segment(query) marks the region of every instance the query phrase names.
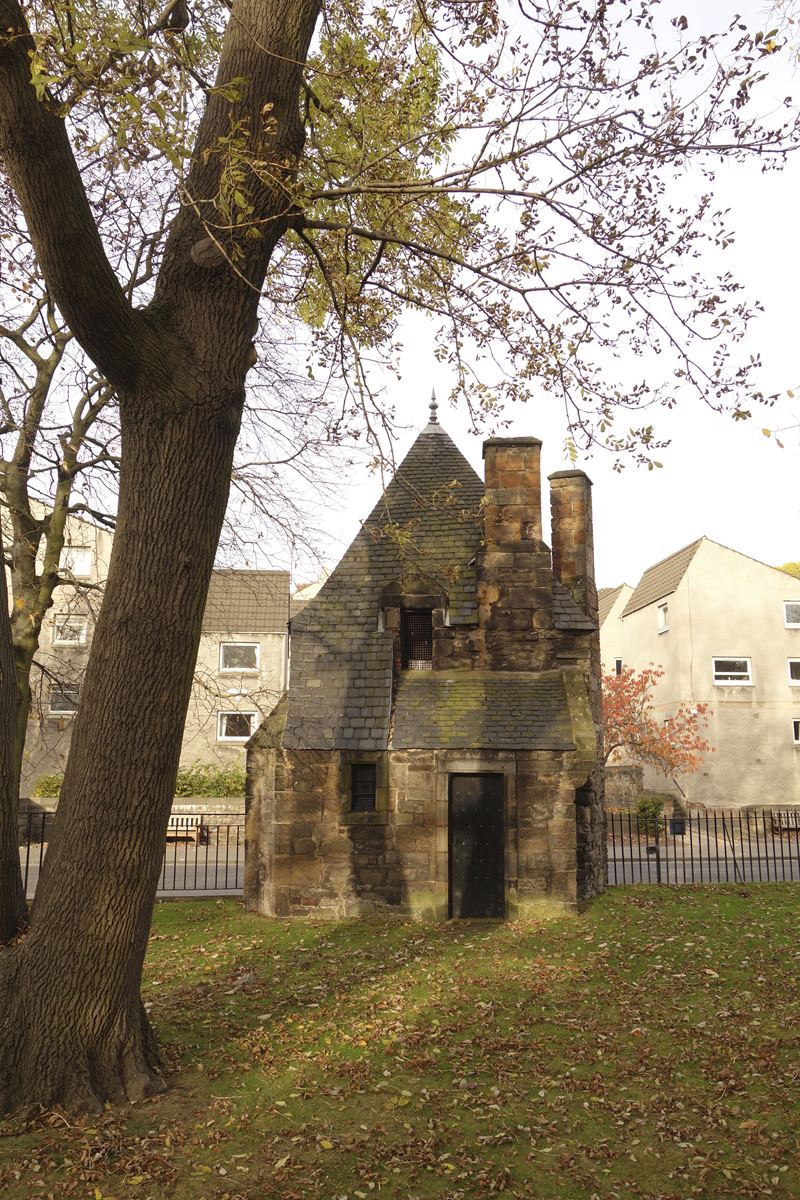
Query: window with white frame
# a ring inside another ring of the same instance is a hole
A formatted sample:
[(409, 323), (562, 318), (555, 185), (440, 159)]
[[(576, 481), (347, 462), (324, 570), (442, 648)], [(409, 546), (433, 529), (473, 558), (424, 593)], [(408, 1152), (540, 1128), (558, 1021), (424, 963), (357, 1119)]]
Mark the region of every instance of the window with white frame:
[(800, 744), (800, 719), (794, 719), (792, 723), (793, 729), (793, 739), (795, 744)]
[(54, 619), (53, 640), (53, 646), (81, 646), (86, 643), (88, 618), (84, 616), (72, 616), (65, 614), (57, 614)]
[(80, 687), (76, 685), (61, 685), (51, 687), (49, 699), (49, 715), (58, 717), (72, 715), (77, 711), (80, 693)]
[(784, 602), (784, 612), (785, 626), (788, 628), (800, 628), (800, 601), (790, 602)]
[(753, 686), (751, 666), (751, 660), (747, 658), (713, 658), (713, 667), (714, 684), (724, 686)]
[(614, 663), (614, 674), (617, 676), (621, 676), (623, 671), (623, 658), (615, 658)]
[(217, 737), (219, 741), (243, 741), (248, 739), (254, 732), (257, 714), (254, 712), (230, 711), (218, 713), (218, 720)]
[(668, 603), (664, 602), (658, 606), (658, 613), (659, 633), (666, 632), (669, 628), (669, 620)]
[(219, 669), (221, 673), (259, 672), (260, 649), (259, 643), (249, 642), (229, 642), (220, 644), (220, 660)]
[(788, 659), (789, 684), (793, 686), (800, 686), (800, 659)]
[(65, 548), (61, 556), (61, 569), (70, 574), (76, 579), (87, 579), (91, 578), (92, 562), (92, 551), (90, 547), (82, 547), (74, 546)]

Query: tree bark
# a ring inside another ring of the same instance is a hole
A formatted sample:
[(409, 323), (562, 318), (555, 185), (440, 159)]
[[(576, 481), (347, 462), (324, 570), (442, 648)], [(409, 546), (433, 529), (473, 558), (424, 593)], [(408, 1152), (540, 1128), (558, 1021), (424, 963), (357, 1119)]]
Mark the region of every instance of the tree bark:
[(27, 907), (21, 878), (18, 836), (18, 804), (14, 757), (16, 710), (16, 673), (9, 615), (7, 589), (2, 546), (2, 534), (0, 530), (0, 945), (10, 942), (21, 930), (27, 920)]
[[(201, 155), (237, 120), (250, 130), (253, 153), (265, 154), (261, 109), (270, 102), (279, 130), (269, 151), (283, 170), (300, 156), (303, 134), (298, 114), (301, 71), (317, 16), (317, 0), (236, 0), (224, 45), (217, 82), (244, 75), (249, 81), (240, 104), (210, 97), (186, 187), (190, 200), (173, 224), (153, 302), (145, 312), (104, 313), (100, 331), (91, 327), (97, 296), (88, 297), (75, 253), (103, 254), (86, 225), (85, 198), (58, 129), (44, 105), (36, 104), (16, 58), (26, 47), (22, 38), (0, 50), (0, 149), (28, 221), (37, 256), (62, 312), (89, 354), (118, 389), (122, 437), (118, 523), (104, 599), (96, 628), (50, 847), (41, 873), (27, 938), (0, 956), (0, 1110), (57, 1103), (96, 1107), (108, 1100), (137, 1099), (161, 1087), (158, 1051), (140, 1000), (139, 985), (160, 869), (205, 601), (226, 503), (260, 289), (271, 253), (287, 226), (286, 199), (279, 188), (251, 188), (263, 237), (247, 241), (236, 271), (226, 264), (209, 271), (192, 260), (191, 247), (208, 235), (196, 211), (211, 213), (219, 185), (219, 154)], [(87, 275), (114, 309), (118, 299), (102, 265), (94, 261)], [(22, 14), (12, 0), (0, 0), (0, 28), (22, 27)], [(74, 243), (52, 238), (52, 226), (66, 204)], [(40, 175), (58, 178), (59, 197), (49, 197)], [(55, 176), (46, 156), (53, 151), (67, 174)], [(14, 122), (25, 118), (26, 139), (20, 137)]]

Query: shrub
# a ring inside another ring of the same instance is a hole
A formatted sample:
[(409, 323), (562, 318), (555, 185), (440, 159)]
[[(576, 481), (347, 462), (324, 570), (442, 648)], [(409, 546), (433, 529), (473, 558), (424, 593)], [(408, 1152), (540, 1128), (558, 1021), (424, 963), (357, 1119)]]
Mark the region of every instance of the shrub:
[(638, 819), (639, 833), (645, 833), (652, 836), (656, 834), (659, 820), (662, 815), (665, 803), (670, 797), (663, 793), (644, 793), (637, 800), (636, 810)]
[(214, 764), (206, 764), (195, 761), (190, 767), (179, 767), (175, 790), (176, 797), (234, 798), (243, 796), (245, 792), (246, 772), (240, 767), (238, 758), (235, 763), (225, 766)]
[(659, 818), (662, 814), (667, 797), (662, 793), (643, 793), (637, 800), (637, 815), (644, 818)]
[(56, 774), (42, 775), (37, 778), (34, 785), (32, 793), (33, 797), (54, 798), (59, 796), (62, 783), (64, 778), (63, 774), (57, 773)]
[[(238, 798), (245, 794), (246, 772), (237, 762), (226, 766), (194, 762), (190, 767), (179, 767), (175, 790), (176, 797)], [(33, 797), (59, 797), (64, 774), (40, 775), (33, 786)]]

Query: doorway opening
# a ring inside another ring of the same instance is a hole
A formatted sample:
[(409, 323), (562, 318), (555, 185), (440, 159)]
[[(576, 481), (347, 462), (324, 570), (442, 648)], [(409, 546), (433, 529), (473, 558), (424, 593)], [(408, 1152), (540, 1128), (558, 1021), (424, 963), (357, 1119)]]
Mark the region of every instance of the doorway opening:
[(451, 775), (449, 792), (449, 914), (450, 918), (501, 919), (505, 916), (505, 775), (482, 773)]

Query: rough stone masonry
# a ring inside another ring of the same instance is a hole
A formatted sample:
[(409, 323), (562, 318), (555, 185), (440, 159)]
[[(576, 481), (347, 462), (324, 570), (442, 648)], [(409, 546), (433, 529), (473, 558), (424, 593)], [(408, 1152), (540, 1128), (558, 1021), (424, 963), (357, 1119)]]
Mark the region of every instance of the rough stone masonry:
[(496, 438), (484, 442), (485, 485), (438, 423), (433, 405), (431, 421), (419, 436), (370, 516), (321, 591), (293, 622), (291, 688), (249, 742), (245, 905), (270, 916), (284, 917), (382, 915), (437, 920), (471, 916), (523, 918), (550, 906), (569, 907), (602, 891), (606, 881), (605, 826), (600, 738), (600, 656), (592, 539), (591, 482), (581, 470), (550, 475), (552, 553), (543, 540), (539, 440), (534, 438)]

